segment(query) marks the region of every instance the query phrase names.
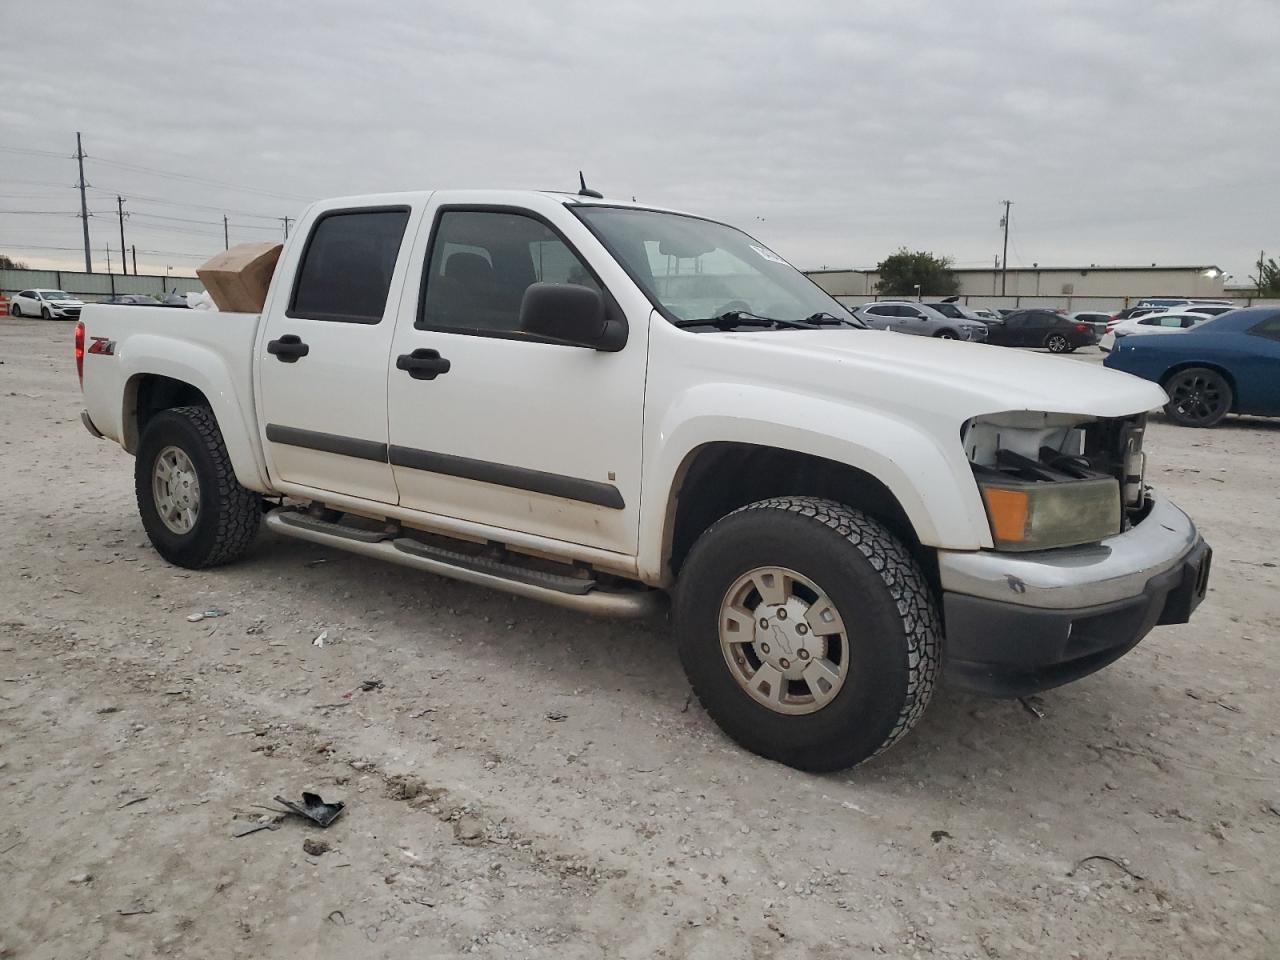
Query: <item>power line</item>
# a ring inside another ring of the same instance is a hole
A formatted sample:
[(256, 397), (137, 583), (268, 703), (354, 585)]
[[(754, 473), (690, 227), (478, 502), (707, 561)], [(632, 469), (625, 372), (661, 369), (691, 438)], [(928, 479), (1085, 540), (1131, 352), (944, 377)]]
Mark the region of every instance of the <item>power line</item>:
[(164, 205), (207, 210), (278, 222), (279, 218), (275, 216), (234, 209), (219, 205), (213, 205), (173, 200), (165, 198), (154, 197), (114, 188), (101, 188), (90, 184), (88, 189), (110, 196), (119, 193), (128, 193), (130, 201), (142, 201)]
[(209, 178), (176, 173), (142, 165), (106, 159), (95, 155), (91, 157), (95, 162), (124, 169), (148, 173), (156, 176), (183, 181), (193, 182), (220, 187), (237, 191), (265, 196), (290, 199), (308, 202), (315, 198), (300, 195), (242, 186)]
[[(0, 145), (0, 151), (40, 156), (51, 157), (61, 159), (68, 159), (67, 155), (58, 152), (35, 149), (6, 146)], [(74, 159), (74, 154), (69, 158)]]

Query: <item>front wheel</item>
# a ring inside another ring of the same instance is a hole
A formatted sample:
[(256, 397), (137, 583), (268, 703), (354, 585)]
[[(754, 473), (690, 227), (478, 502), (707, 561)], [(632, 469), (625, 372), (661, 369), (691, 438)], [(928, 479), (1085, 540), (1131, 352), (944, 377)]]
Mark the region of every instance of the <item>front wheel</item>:
[(674, 615), (680, 657), (694, 691), (712, 718), (734, 740), (755, 753), (806, 771), (832, 771), (852, 766), (887, 748), (915, 725), (929, 701), (939, 672), (942, 630), (932, 592), (919, 565), (902, 543), (878, 522), (845, 505), (816, 497), (783, 497), (753, 503), (718, 521), (699, 538), (681, 570)]
[(959, 338), (954, 331), (948, 330), (942, 330), (935, 334), (935, 337), (939, 339), (944, 339), (955, 340)]
[(1215, 426), (1230, 412), (1233, 402), (1233, 394), (1230, 384), (1222, 374), (1215, 370), (1207, 368), (1191, 368), (1176, 372), (1164, 385), (1170, 399), (1164, 408), (1167, 416), (1174, 422), (1183, 426), (1205, 428)]
[(1055, 333), (1048, 336), (1045, 341), (1045, 346), (1051, 353), (1066, 353), (1071, 351), (1072, 347), (1069, 341), (1064, 335)]
[(261, 498), (238, 483), (217, 422), (209, 408), (196, 406), (164, 410), (149, 421), (143, 433), (135, 462), (135, 490), (142, 522), (152, 544), (165, 559), (179, 566), (197, 569), (228, 563), (246, 553), (260, 528)]
[(46, 307), (41, 307), (41, 315), (42, 319), (47, 321), (52, 319), (50, 310)]

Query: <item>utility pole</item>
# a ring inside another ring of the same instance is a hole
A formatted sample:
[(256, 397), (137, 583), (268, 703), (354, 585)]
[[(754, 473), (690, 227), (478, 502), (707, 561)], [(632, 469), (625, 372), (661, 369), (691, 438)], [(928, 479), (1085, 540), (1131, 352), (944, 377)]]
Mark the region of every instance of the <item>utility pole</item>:
[(131, 245), (131, 249), (133, 269), (133, 275), (137, 277), (138, 273), (136, 258), (136, 245)]
[(993, 259), (993, 296), (996, 291), (996, 280), (1000, 265), (1000, 260), (999, 255), (995, 255)]
[(284, 238), (287, 239), (289, 234), (289, 226), (293, 219), (293, 218), (287, 217), (278, 218), (282, 220), (284, 227)]
[(1262, 295), (1263, 280), (1264, 272), (1265, 250), (1260, 250), (1258, 262), (1257, 266), (1258, 270), (1257, 275), (1257, 294), (1260, 299)]
[(84, 252), (85, 258), (85, 269), (88, 274), (93, 272), (91, 256), (86, 197), (85, 191), (86, 187), (83, 164), (84, 155), (81, 143), (81, 134), (77, 132), (77, 157), (79, 172), (79, 187), (83, 233)]
[(1001, 225), (1004, 230), (1004, 234), (1003, 253), (1001, 263), (1001, 296), (1006, 295), (1008, 239), (1011, 201), (1006, 200), (1001, 202), (1005, 205), (1005, 214), (1001, 221)]
[(224, 214), (223, 218), (224, 230), (224, 250), (229, 250), (229, 236), (228, 217)]
[(122, 275), (128, 275), (127, 262), (124, 256), (126, 248), (124, 232), (123, 198), (117, 195), (119, 225), (121, 245)]

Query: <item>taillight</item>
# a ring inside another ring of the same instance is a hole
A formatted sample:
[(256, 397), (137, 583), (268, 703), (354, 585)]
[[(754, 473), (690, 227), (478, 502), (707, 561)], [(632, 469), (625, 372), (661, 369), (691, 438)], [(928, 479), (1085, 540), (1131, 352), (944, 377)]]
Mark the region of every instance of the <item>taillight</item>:
[(83, 368), (85, 349), (85, 327), (83, 321), (78, 321), (75, 329), (74, 342), (74, 349), (77, 372), (81, 387), (83, 388)]
[(1090, 328), (1087, 324), (1082, 323), (1078, 323), (1074, 326), (1076, 331), (1082, 333), (1088, 332)]

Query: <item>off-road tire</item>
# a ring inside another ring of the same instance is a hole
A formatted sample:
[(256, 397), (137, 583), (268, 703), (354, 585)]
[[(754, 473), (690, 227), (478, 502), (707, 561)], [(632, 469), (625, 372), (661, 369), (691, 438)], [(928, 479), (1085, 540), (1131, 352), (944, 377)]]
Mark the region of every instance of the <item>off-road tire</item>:
[[(199, 569), (225, 564), (240, 558), (250, 547), (259, 529), (262, 510), (259, 495), (241, 486), (237, 480), (216, 419), (208, 407), (190, 406), (169, 409), (155, 415), (144, 428), (135, 462), (135, 489), (140, 515), (149, 539), (163, 558), (181, 567)], [(155, 460), (169, 446), (179, 447), (194, 465), (200, 488), (199, 510), (195, 524), (186, 534), (178, 534), (167, 528), (155, 505), (152, 481)]]
[[(942, 652), (942, 628), (933, 592), (917, 560), (883, 524), (844, 504), (814, 497), (778, 497), (750, 504), (714, 523), (695, 543), (680, 572), (674, 607), (677, 644), (685, 672), (700, 702), (725, 733), (748, 750), (799, 769), (818, 772), (844, 769), (878, 754), (900, 739), (923, 715), (939, 676)], [(720, 605), (731, 583), (749, 570), (769, 563), (789, 568), (817, 583), (835, 604), (845, 624), (850, 661), (845, 684), (826, 706), (810, 714), (779, 714), (754, 700), (732, 676), (721, 650), (719, 636)]]

